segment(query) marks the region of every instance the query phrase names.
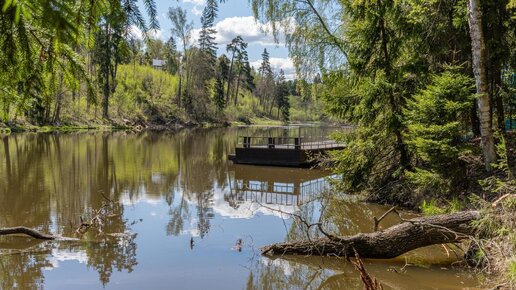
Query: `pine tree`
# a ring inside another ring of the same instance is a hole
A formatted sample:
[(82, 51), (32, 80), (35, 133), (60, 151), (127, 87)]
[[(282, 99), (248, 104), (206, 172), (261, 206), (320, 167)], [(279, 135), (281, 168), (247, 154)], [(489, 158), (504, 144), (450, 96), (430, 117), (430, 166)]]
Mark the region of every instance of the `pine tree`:
[(218, 59), (218, 61), (219, 73), (223, 81), (227, 82), (227, 81), (229, 77), (230, 61), (225, 54), (222, 54)]
[(219, 111), (222, 111), (223, 110), (225, 106), (224, 89), (224, 85), (223, 80), (221, 75), (218, 75), (216, 79), (214, 97), (214, 101)]
[(281, 119), (285, 122), (289, 120), (289, 115), (290, 105), (288, 97), (289, 91), (287, 83), (285, 77), (283, 69), (280, 70), (276, 86), (275, 98), (278, 109), (278, 119), (281, 112)]
[(216, 30), (213, 28), (214, 22), (217, 16), (218, 8), (218, 2), (215, 0), (208, 0), (201, 17), (201, 29), (199, 39), (199, 46), (200, 50), (208, 63), (211, 67), (210, 69), (214, 69), (216, 63), (216, 59), (217, 45), (214, 40), (215, 38)]
[(260, 67), (258, 71), (261, 77), (257, 87), (258, 95), (260, 99), (260, 103), (264, 104), (264, 107), (268, 107), (268, 114), (271, 115), (274, 104), (274, 98), (275, 88), (274, 77), (270, 63), (269, 53), (265, 48), (262, 54), (262, 62)]
[(264, 48), (264, 50), (262, 54), (262, 62), (260, 67), (258, 71), (262, 77), (270, 75), (272, 75), (272, 71), (270, 63), (270, 59), (269, 54), (266, 48)]
[(242, 78), (247, 76), (245, 70), (246, 72), (246, 63), (248, 68), (249, 64), (248, 55), (246, 48), (247, 48), (247, 43), (243, 42), (240, 47), (238, 53), (236, 65), (238, 73), (237, 81), (236, 90), (234, 98), (234, 102), (235, 106), (237, 104), (238, 94), (240, 86), (241, 81), (246, 81), (246, 79), (242, 80)]
[(178, 59), (179, 55), (177, 51), (177, 45), (175, 40), (174, 37), (170, 37), (168, 41), (166, 43), (166, 70), (170, 73), (175, 75), (178, 71), (179, 61)]
[(231, 55), (231, 59), (228, 76), (227, 83), (226, 103), (229, 103), (231, 84), (233, 80), (233, 70), (235, 57), (238, 57), (244, 45), (247, 46), (247, 45), (243, 40), (241, 36), (239, 35), (234, 38), (226, 47), (227, 52), (232, 54)]

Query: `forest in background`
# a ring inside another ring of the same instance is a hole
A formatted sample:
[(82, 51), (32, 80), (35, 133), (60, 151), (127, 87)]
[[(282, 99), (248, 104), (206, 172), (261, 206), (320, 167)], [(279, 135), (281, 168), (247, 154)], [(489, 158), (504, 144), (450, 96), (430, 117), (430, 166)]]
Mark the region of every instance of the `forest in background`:
[[(185, 10), (178, 7), (169, 9), (167, 16), (172, 25), (172, 35), (166, 42), (152, 36), (159, 27), (156, 17), (156, 9), (154, 1), (144, 1), (148, 22), (138, 7), (138, 1), (105, 1), (1, 1), (0, 24), (2, 28), (0, 61), (6, 65), (0, 74), (0, 123), (12, 128), (32, 126), (94, 126), (99, 125), (132, 127), (150, 124), (165, 125), (226, 124), (233, 121), (248, 124), (256, 120), (297, 121), (318, 121), (326, 119), (320, 98), (321, 77), (317, 76), (308, 80), (286, 80), (283, 71), (273, 71), (269, 59), (269, 53), (264, 48), (260, 68), (250, 67), (245, 39), (239, 36), (226, 44), (226, 53), (218, 56), (214, 25), (218, 11), (218, 1), (208, 1), (201, 16), (201, 30), (198, 39), (192, 39), (193, 25)], [(135, 28), (142, 31), (141, 36), (134, 32)], [(157, 66), (154, 60), (160, 61)]]

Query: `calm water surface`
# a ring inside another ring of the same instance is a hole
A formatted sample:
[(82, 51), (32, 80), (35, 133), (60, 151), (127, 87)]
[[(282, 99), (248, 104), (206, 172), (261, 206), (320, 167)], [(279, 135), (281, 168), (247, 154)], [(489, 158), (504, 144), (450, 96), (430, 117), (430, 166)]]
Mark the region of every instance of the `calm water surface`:
[[(82, 217), (87, 218), (109, 200), (115, 201), (100, 233), (95, 228), (82, 237), (80, 242), (43, 242), (19, 236), (0, 237), (0, 289), (315, 289), (362, 289), (359, 278), (351, 265), (343, 259), (312, 257), (290, 257), (271, 259), (259, 255), (259, 246), (304, 237), (305, 231), (290, 219), (287, 213), (297, 212), (307, 220), (317, 220), (322, 205), (316, 198), (328, 187), (326, 171), (233, 165), (226, 158), (234, 149), (238, 129), (200, 129), (175, 133), (141, 133), (107, 132), (63, 134), (17, 134), (0, 137), (0, 227), (24, 225), (50, 233), (70, 237), (78, 237), (75, 231)], [(391, 261), (366, 261), (367, 269), (382, 282), (387, 289), (477, 289), (478, 281), (472, 273), (449, 269), (450, 258), (438, 247), (422, 250)], [(372, 217), (385, 211), (384, 207), (351, 202), (333, 202), (326, 205), (327, 219), (333, 230), (346, 234), (372, 230)], [(396, 223), (393, 217), (385, 225)], [(407, 260), (410, 265), (400, 271)]]

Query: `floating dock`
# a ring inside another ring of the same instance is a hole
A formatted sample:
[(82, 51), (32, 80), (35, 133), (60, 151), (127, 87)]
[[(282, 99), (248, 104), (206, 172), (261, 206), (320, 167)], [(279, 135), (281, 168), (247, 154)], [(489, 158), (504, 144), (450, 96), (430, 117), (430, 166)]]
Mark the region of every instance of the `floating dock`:
[(315, 127), (283, 127), (273, 127), (273, 130), (259, 132), (257, 136), (250, 134), (248, 129), (243, 135), (239, 135), (237, 144), (234, 154), (231, 154), (227, 157), (236, 164), (264, 165), (273, 166), (304, 167), (308, 167), (314, 164), (315, 159), (314, 157), (327, 154), (328, 151), (341, 149), (345, 148), (345, 144), (334, 141), (329, 138), (329, 130)]

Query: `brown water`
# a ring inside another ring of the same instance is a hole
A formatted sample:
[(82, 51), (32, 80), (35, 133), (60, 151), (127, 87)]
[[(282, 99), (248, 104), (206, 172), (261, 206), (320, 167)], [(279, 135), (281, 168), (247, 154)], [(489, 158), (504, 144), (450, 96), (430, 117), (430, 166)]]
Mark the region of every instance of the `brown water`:
[[(275, 242), (304, 237), (305, 231), (286, 214), (296, 212), (308, 220), (318, 219), (321, 204), (316, 197), (328, 188), (327, 180), (328, 172), (317, 170), (245, 166), (236, 166), (227, 161), (227, 155), (233, 151), (237, 129), (204, 129), (175, 133), (142, 133), (108, 132), (60, 134), (16, 134), (0, 138), (0, 227), (24, 225), (49, 233), (70, 237), (79, 237), (75, 232), (81, 217), (87, 218), (93, 209), (98, 209), (109, 199), (115, 201), (111, 214), (105, 220), (102, 234), (93, 228), (77, 242), (65, 241), (44, 242), (19, 236), (0, 237), (0, 289), (238, 289), (362, 289), (359, 278), (351, 265), (343, 259), (312, 257), (289, 257), (273, 259), (260, 256), (258, 247)], [(478, 281), (472, 273), (451, 269), (450, 259), (438, 247), (419, 251), (392, 261), (366, 261), (366, 268), (384, 284), (386, 289), (477, 289)], [(386, 207), (350, 202), (332, 202), (327, 208), (329, 228), (348, 234), (372, 230), (372, 216), (381, 214)], [(384, 225), (395, 223), (395, 218), (389, 218)], [(241, 239), (241, 251), (235, 245)], [(406, 260), (410, 265), (401, 270)]]

